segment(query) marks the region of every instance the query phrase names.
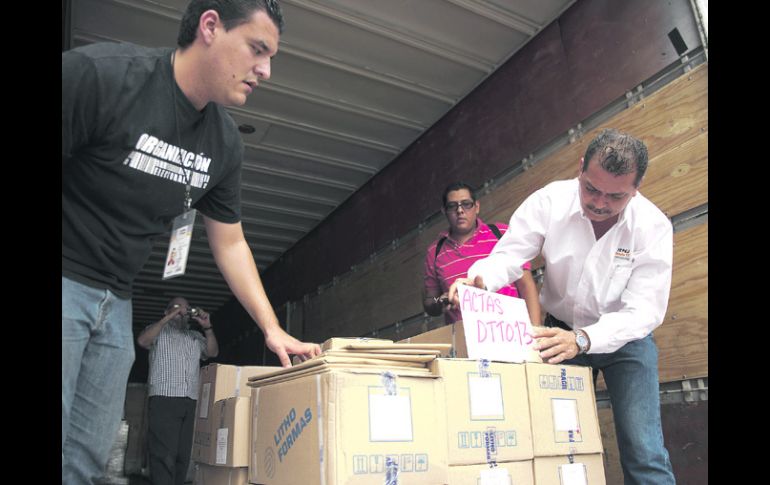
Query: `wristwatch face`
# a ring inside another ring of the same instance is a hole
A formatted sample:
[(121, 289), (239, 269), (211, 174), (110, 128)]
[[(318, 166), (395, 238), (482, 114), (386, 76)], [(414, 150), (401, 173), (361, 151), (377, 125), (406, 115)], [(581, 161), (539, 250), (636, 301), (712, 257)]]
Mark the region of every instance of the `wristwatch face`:
[(585, 352), (588, 344), (587, 338), (582, 333), (578, 332), (576, 332), (576, 342), (581, 352)]

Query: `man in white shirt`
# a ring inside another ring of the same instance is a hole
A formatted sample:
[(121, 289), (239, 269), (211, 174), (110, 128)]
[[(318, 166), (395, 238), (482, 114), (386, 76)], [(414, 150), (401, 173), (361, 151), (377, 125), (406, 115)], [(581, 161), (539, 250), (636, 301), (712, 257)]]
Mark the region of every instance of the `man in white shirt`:
[(657, 350), (651, 332), (663, 322), (671, 285), (673, 229), (669, 219), (651, 202), (638, 192), (648, 161), (647, 148), (641, 141), (615, 130), (604, 130), (588, 146), (576, 179), (553, 182), (529, 196), (512, 215), (508, 230), (487, 258), (476, 262), (469, 270), (467, 279), (456, 280), (449, 292), (449, 299), (457, 304), (457, 284), (467, 284), (493, 291), (521, 277), (521, 265), (542, 253), (546, 264), (540, 302), (546, 312), (545, 329), (536, 329), (537, 349), (545, 362), (592, 366), (595, 376), (602, 371), (611, 398), (621, 462), (626, 484), (675, 484), (669, 457), (663, 442), (660, 414)]

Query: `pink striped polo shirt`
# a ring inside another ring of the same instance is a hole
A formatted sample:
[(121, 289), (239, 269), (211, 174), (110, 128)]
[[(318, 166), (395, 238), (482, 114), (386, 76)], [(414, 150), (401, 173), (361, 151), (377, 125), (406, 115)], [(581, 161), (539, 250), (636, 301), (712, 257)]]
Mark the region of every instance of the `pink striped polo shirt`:
[[(448, 236), (448, 230), (442, 232), (437, 240), (433, 242), (427, 251), (424, 267), (424, 285), (427, 290), (437, 290), (441, 294), (446, 293), (451, 285), (456, 279), (467, 276), (467, 272), (471, 265), (480, 259), (484, 258), (492, 251), (498, 240), (494, 233), (481, 219), (477, 217), (477, 228), (472, 238), (461, 245)], [(452, 323), (461, 319), (460, 309), (455, 310), (449, 310), (444, 314), (446, 323)], [(516, 286), (512, 283), (500, 289), (497, 293), (515, 297), (519, 297)], [(446, 237), (437, 257), (435, 255), (436, 246), (442, 237)], [(497, 227), (503, 235), (508, 228), (507, 224), (497, 223)], [(523, 267), (527, 270), (531, 270), (531, 265), (528, 261)]]

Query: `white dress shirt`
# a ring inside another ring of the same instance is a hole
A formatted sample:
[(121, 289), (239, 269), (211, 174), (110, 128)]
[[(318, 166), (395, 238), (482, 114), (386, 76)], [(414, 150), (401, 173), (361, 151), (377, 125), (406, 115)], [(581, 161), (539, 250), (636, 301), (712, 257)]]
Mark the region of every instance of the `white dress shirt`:
[(544, 280), (540, 295), (541, 306), (554, 317), (588, 333), (591, 341), (590, 353), (611, 353), (631, 341), (644, 338), (662, 323), (667, 307), (672, 275), (673, 228), (669, 219), (651, 202), (637, 191), (620, 215), (618, 220), (597, 242), (591, 222), (584, 214), (580, 203), (578, 178), (551, 183), (528, 197), (511, 217), (508, 230), (487, 258), (476, 262), (467, 272), (470, 279), (480, 274), (490, 292), (522, 277), (522, 264), (536, 257), (541, 251), (545, 260)]

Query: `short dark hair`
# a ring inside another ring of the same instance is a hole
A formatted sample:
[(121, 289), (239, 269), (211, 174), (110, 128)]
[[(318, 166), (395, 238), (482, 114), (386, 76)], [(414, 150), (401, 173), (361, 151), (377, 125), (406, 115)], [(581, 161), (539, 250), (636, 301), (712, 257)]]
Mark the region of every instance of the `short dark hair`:
[(276, 0), (191, 0), (182, 18), (177, 41), (179, 47), (184, 49), (192, 44), (196, 38), (197, 30), (201, 15), (208, 10), (216, 10), (226, 30), (229, 30), (249, 21), (254, 13), (261, 10), (266, 12), (273, 21), (278, 29), (279, 33), (283, 33), (284, 23), (281, 9)]
[(638, 139), (630, 135), (614, 129), (606, 129), (590, 142), (585, 153), (582, 170), (584, 172), (593, 157), (598, 156), (597, 162), (607, 171), (615, 176), (636, 172), (634, 186), (638, 187), (647, 169), (648, 163), (648, 153), (646, 145)]
[(442, 200), (442, 207), (446, 206), (448, 194), (450, 192), (465, 189), (467, 189), (469, 192), (473, 201), (476, 202), (476, 191), (474, 187), (462, 181), (458, 181), (449, 184), (445, 189), (443, 193)]

